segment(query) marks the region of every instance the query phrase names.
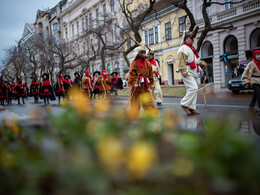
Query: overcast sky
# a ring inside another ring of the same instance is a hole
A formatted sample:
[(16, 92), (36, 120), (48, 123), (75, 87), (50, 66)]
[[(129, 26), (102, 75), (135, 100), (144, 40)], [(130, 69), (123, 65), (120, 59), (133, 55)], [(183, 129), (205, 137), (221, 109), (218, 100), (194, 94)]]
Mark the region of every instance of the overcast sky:
[(36, 14), (38, 9), (43, 10), (54, 7), (61, 0), (0, 0), (0, 65), (2, 65), (2, 61), (5, 57), (4, 49), (16, 44), (16, 42), (20, 40), (22, 36), (24, 28), (25, 23), (34, 23), (36, 18)]

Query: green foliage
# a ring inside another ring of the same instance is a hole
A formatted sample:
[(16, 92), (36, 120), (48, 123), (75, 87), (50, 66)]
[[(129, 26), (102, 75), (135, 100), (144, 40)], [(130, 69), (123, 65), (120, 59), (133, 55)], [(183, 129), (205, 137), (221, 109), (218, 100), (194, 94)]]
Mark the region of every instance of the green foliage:
[[(242, 136), (237, 132), (238, 127), (234, 126), (231, 119), (219, 120), (207, 119), (201, 132), (177, 131), (178, 117), (175, 113), (167, 113), (162, 116), (152, 117), (147, 115), (134, 121), (130, 120), (128, 116), (116, 111), (112, 114), (91, 112), (85, 116), (81, 116), (72, 106), (68, 106), (65, 112), (59, 116), (51, 116), (49, 125), (44, 128), (19, 127), (19, 131), (12, 126), (6, 124), (0, 127), (0, 194), (124, 194), (201, 194), (260, 194), (258, 181), (260, 181), (260, 150), (255, 141), (249, 137)], [(146, 171), (139, 175), (134, 171), (133, 167)], [(135, 147), (140, 145), (140, 151)]]

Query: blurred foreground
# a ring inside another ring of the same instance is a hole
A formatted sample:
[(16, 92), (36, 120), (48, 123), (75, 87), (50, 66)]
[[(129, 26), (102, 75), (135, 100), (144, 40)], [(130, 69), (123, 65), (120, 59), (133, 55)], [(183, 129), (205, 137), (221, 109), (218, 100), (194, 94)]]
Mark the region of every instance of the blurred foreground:
[[(10, 117), (4, 117), (3, 122), (0, 126), (0, 194), (143, 194), (196, 194), (200, 195), (207, 194), (260, 194), (259, 182), (260, 178), (260, 151), (259, 142), (256, 137), (239, 133), (242, 125), (237, 115), (203, 115), (203, 118), (182, 116), (177, 112), (166, 110), (156, 117), (149, 113), (145, 113), (139, 118), (132, 112), (122, 112), (122, 104), (116, 104), (112, 106), (104, 102), (98, 101), (92, 106), (86, 103), (87, 99), (82, 96), (68, 104), (64, 102), (62, 107), (52, 108), (56, 106), (43, 108), (36, 105), (31, 111), (30, 121), (26, 123), (26, 119), (19, 121)], [(250, 115), (244, 117), (249, 119)]]

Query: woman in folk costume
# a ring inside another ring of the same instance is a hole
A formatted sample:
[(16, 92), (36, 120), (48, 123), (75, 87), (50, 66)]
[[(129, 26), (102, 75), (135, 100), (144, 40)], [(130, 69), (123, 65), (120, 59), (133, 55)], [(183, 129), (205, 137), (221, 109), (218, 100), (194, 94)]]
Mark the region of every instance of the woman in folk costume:
[[(251, 48), (251, 52), (253, 53), (253, 61), (248, 64), (243, 74), (241, 79), (243, 83), (246, 87), (252, 86), (254, 90), (254, 96), (256, 97), (258, 104), (258, 111), (260, 115), (260, 50), (255, 50), (254, 52)], [(256, 102), (252, 99), (250, 104), (249, 107), (252, 111)]]
[(7, 96), (7, 87), (3, 80), (3, 78), (1, 75), (0, 80), (0, 105), (4, 106), (4, 101), (6, 100)]
[(49, 74), (45, 73), (40, 77), (42, 77), (42, 81), (40, 83), (40, 95), (42, 99), (44, 99), (45, 106), (47, 104), (49, 104), (49, 100), (51, 97), (52, 95), (53, 97), (53, 92), (51, 84), (49, 80)]
[(31, 77), (32, 81), (30, 85), (30, 96), (33, 97), (34, 97), (34, 103), (38, 103), (39, 91), (39, 81), (38, 83), (37, 79), (36, 75), (35, 75)]
[(149, 63), (153, 66), (152, 67), (154, 79), (154, 88), (152, 89), (152, 93), (154, 101), (154, 102), (158, 104), (156, 105), (160, 108), (164, 107), (162, 105), (163, 99), (162, 92), (160, 84), (160, 80), (159, 79), (162, 75), (161, 70), (160, 72), (160, 67), (159, 67), (157, 62), (154, 58), (154, 53), (156, 52), (152, 49), (150, 49), (148, 53), (149, 59), (148, 58)]
[(92, 79), (90, 75), (90, 71), (86, 70), (84, 76), (82, 78), (82, 90), (87, 96), (87, 97), (91, 99), (93, 85), (92, 83)]
[(97, 82), (99, 83), (101, 95), (103, 99), (106, 95), (106, 98), (110, 99), (109, 98), (111, 97), (110, 93), (111, 87), (111, 83), (112, 81), (109, 75), (107, 75), (107, 70), (102, 70), (102, 74), (98, 77), (98, 81)]
[(92, 82), (93, 88), (93, 93), (92, 94), (95, 100), (95, 96), (98, 95), (98, 99), (100, 95), (100, 87), (98, 81), (97, 83), (98, 77), (102, 74), (98, 71), (95, 71), (93, 74), (93, 78)]
[[(153, 113), (154, 114), (158, 114), (159, 111), (155, 108), (152, 97), (151, 92), (151, 90), (154, 86), (154, 80), (153, 76), (152, 67), (148, 61), (146, 60), (146, 56), (147, 48), (141, 45), (134, 49), (134, 57), (135, 59), (131, 62), (129, 74), (129, 83), (131, 87), (131, 91), (130, 108), (131, 112), (136, 112), (138, 116), (140, 114), (140, 110), (141, 102), (143, 107), (144, 111), (149, 111)], [(145, 98), (140, 98), (141, 95), (144, 95)], [(146, 99), (146, 101), (145, 102), (142, 100)]]
[(60, 71), (56, 73), (56, 76), (57, 80), (55, 86), (55, 93), (58, 98), (58, 102), (60, 105), (60, 100), (62, 96), (63, 100), (65, 96), (65, 88), (64, 86), (65, 80), (62, 75), (62, 70), (60, 70)]
[(78, 89), (82, 88), (81, 87), (81, 80), (79, 72), (75, 72), (74, 75), (75, 76), (74, 79), (73, 86), (77, 88)]
[(194, 47), (193, 45), (194, 39), (196, 36), (198, 30), (198, 26), (191, 32), (189, 31), (184, 33), (182, 41), (181, 46), (178, 51), (178, 59), (179, 61), (178, 68), (181, 74), (181, 77), (183, 81), (186, 88), (186, 95), (182, 98), (181, 102), (181, 106), (185, 112), (189, 115), (196, 115), (200, 114), (200, 113), (196, 111), (197, 94), (198, 88), (197, 80), (199, 71), (199, 66), (203, 66), (206, 67), (207, 63), (201, 60), (200, 59), (198, 52)]
[(112, 75), (111, 80), (112, 84), (111, 82), (111, 92), (114, 93), (114, 97), (118, 99), (119, 99), (118, 93), (118, 89), (119, 90), (123, 89), (123, 84), (122, 79), (118, 76), (118, 72), (114, 72), (110, 75)]
[(17, 79), (18, 81), (15, 88), (16, 94), (18, 100), (18, 104), (22, 104), (20, 102), (20, 97), (22, 98), (23, 104), (25, 104), (24, 99), (26, 95), (26, 92), (23, 84), (22, 83), (22, 78), (19, 78)]
[(72, 87), (73, 83), (73, 81), (71, 79), (70, 75), (65, 75), (64, 78), (64, 84), (63, 82), (64, 86), (65, 92), (67, 99), (68, 97), (68, 92), (71, 87)]

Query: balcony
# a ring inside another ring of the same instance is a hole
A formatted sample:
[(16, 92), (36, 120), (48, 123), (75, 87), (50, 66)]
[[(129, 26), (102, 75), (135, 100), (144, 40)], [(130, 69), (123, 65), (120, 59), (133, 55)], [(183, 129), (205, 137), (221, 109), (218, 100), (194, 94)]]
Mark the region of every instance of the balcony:
[(254, 1), (253, 1), (239, 5), (235, 7), (228, 10), (223, 11), (219, 13), (212, 15), (213, 21), (220, 21), (231, 18), (236, 17), (243, 14), (255, 12), (255, 11), (260, 9), (260, 0), (256, 0)]

